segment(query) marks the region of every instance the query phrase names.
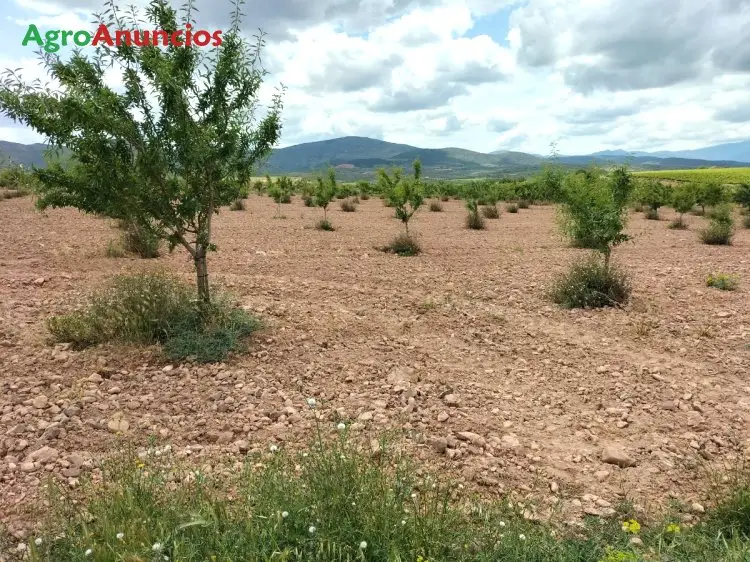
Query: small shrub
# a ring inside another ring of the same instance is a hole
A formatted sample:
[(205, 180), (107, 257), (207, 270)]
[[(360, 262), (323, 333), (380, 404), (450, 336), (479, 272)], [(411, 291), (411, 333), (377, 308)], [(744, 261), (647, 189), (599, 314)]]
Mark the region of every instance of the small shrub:
[(349, 199), (345, 199), (340, 202), (340, 207), (342, 211), (347, 212), (355, 212), (357, 207), (356, 208), (356, 204), (353, 200)]
[(509, 213), (514, 213), (512, 214), (518, 213), (519, 208), (517, 204), (513, 203), (506, 205), (506, 211)]
[(222, 361), (232, 351), (242, 350), (241, 340), (259, 327), (259, 322), (242, 310), (233, 306), (225, 296), (217, 295), (211, 304), (200, 306), (194, 296), (194, 289), (182, 283), (174, 277), (161, 273), (117, 276), (107, 288), (92, 295), (85, 306), (74, 312), (49, 319), (47, 327), (57, 342), (71, 343), (78, 347), (85, 347), (111, 341), (146, 345), (161, 343), (169, 359), (194, 359), (200, 362)]
[(429, 210), (433, 212), (441, 212), (443, 211), (443, 207), (439, 201), (431, 201), (429, 205)]
[(414, 237), (411, 236), (404, 233), (401, 233), (395, 237), (393, 241), (387, 246), (381, 249), (384, 251), (396, 254), (400, 256), (414, 256), (420, 254), (422, 250), (421, 247)]
[(313, 197), (310, 195), (307, 195), (303, 196), (303, 202), (306, 207), (314, 207), (315, 203)]
[(644, 205), (640, 203), (634, 203), (632, 206), (632, 210), (637, 213), (643, 212), (644, 210)]
[(482, 230), (486, 228), (485, 220), (477, 210), (470, 210), (466, 217), (466, 228), (474, 230)]
[(655, 208), (648, 207), (645, 212), (645, 215), (644, 215), (647, 220), (656, 220), (656, 221), (660, 220), (660, 217), (658, 213), (658, 209), (653, 209)]
[(710, 222), (709, 226), (701, 231), (700, 236), (703, 243), (710, 245), (730, 245), (734, 234), (734, 220), (731, 214), (731, 207), (728, 205), (719, 205), (710, 213)]
[(109, 258), (122, 258), (126, 256), (126, 252), (124, 248), (121, 240), (110, 240), (107, 245), (105, 252), (105, 256)]
[(137, 224), (135, 221), (123, 221), (123, 226), (125, 231), (123, 235), (123, 243), (124, 249), (128, 252), (133, 253), (144, 259), (152, 259), (158, 257), (161, 243), (160, 238), (153, 233), (148, 227)]
[(367, 193), (361, 193), (358, 198), (364, 201), (365, 201), (370, 199), (370, 195)]
[(738, 278), (733, 275), (720, 273), (716, 274), (709, 274), (706, 281), (706, 286), (723, 290), (732, 291), (736, 289), (738, 285)]
[(230, 210), (233, 211), (244, 211), (246, 207), (244, 199), (235, 199), (230, 206)]
[(529, 201), (522, 199), (518, 201), (518, 208), (521, 209), (527, 209), (531, 206), (530, 205)]
[(687, 229), (688, 227), (687, 223), (684, 220), (682, 216), (680, 216), (669, 223), (668, 228), (672, 229), (683, 230)]
[(485, 218), (492, 219), (499, 219), (499, 210), (496, 205), (489, 205), (482, 208), (482, 213)]
[(440, 198), (441, 201), (444, 202), (448, 202), (450, 199), (451, 198), (447, 195), (441, 195)]
[(317, 230), (328, 231), (334, 231), (335, 229), (329, 220), (325, 219), (321, 219), (316, 223), (315, 227)]
[(750, 215), (748, 215), (744, 217), (742, 224), (744, 228), (749, 229), (750, 229)]
[(550, 298), (556, 303), (566, 308), (598, 308), (625, 305), (629, 300), (631, 292), (631, 287), (626, 275), (613, 265), (606, 265), (600, 260), (593, 257), (573, 264), (570, 269), (555, 281), (550, 291)]

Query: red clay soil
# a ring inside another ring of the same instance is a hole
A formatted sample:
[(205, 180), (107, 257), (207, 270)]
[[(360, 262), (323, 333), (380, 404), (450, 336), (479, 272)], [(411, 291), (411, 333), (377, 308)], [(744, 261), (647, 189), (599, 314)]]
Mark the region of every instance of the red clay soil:
[[(115, 274), (165, 266), (192, 282), (192, 265), (182, 250), (155, 260), (105, 258), (105, 245), (119, 235), (110, 222), (67, 209), (38, 214), (29, 198), (0, 201), (0, 512), (13, 531), (22, 528), (46, 473), (56, 473), (73, 485), (123, 438), (143, 445), (152, 434), (209, 470), (249, 449), (267, 451), (270, 445), (300, 447), (312, 437), (307, 397), (315, 397), (329, 427), (341, 418), (364, 441), (397, 429), (406, 452), (489, 496), (507, 493), (534, 499), (541, 517), (555, 504), (573, 519), (585, 512), (603, 514), (624, 497), (653, 508), (671, 500), (708, 505), (712, 475), (739, 465), (748, 442), (750, 406), (750, 230), (739, 229), (731, 247), (701, 245), (697, 232), (706, 219), (688, 216), (689, 231), (669, 230), (666, 221), (648, 221), (634, 214), (629, 229), (635, 240), (616, 249), (614, 259), (633, 276), (634, 300), (625, 310), (565, 311), (545, 299), (547, 284), (584, 250), (570, 249), (556, 231), (554, 207), (535, 207), (488, 221), (485, 232), (464, 229), (465, 209), (460, 201), (445, 202), (443, 214), (419, 210), (411, 224), (425, 248), (422, 256), (403, 258), (377, 251), (403, 228), (379, 199), (363, 201), (355, 213), (329, 212), (335, 233), (311, 228), (323, 213), (296, 202), (282, 206), (286, 218), (274, 219), (275, 203), (252, 195), (244, 212), (222, 211), (215, 224), (219, 251), (209, 258), (212, 277), (266, 322), (266, 329), (253, 338), (250, 353), (213, 366), (167, 365), (155, 350), (111, 346), (75, 351), (46, 342), (45, 319), (64, 311)], [(706, 276), (714, 271), (739, 275), (740, 289), (730, 292), (705, 287)]]

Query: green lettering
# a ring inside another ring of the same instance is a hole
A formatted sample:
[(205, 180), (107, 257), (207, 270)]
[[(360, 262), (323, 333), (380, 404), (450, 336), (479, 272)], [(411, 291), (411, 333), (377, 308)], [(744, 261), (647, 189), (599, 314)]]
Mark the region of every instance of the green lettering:
[(25, 36), (22, 42), (22, 46), (26, 46), (31, 41), (36, 42), (39, 46), (43, 46), (43, 41), (36, 25), (32, 24), (28, 28)]
[(45, 33), (45, 37), (46, 41), (44, 46), (44, 50), (49, 53), (54, 53), (60, 50), (60, 45), (56, 42), (59, 37), (59, 30), (50, 30)]
[(67, 31), (63, 31), (62, 38), (62, 43), (63, 47), (68, 45), (67, 39), (68, 41), (68, 37), (73, 36), (74, 32), (69, 30)]
[(92, 36), (89, 32), (81, 30), (75, 33), (74, 37), (74, 41), (77, 46), (86, 46), (91, 42)]

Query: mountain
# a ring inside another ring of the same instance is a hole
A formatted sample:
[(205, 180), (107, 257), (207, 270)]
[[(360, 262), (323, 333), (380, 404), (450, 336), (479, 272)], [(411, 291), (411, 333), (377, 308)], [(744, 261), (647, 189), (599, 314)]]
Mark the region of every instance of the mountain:
[(697, 149), (677, 151), (657, 151), (651, 152), (616, 150), (595, 152), (591, 156), (599, 157), (614, 157), (634, 155), (638, 157), (642, 156), (646, 157), (667, 158), (696, 159), (716, 162), (727, 161), (750, 163), (750, 140), (748, 140), (714, 145)]
[(508, 151), (497, 154), (486, 154), (459, 148), (425, 149), (408, 145), (392, 143), (364, 137), (351, 136), (301, 144), (274, 150), (259, 173), (280, 174), (303, 174), (323, 171), (329, 166), (335, 166), (341, 179), (348, 180), (372, 176), (378, 167), (400, 167), (409, 169), (415, 159), (420, 159), (425, 177), (456, 178), (497, 176), (529, 173), (538, 170), (543, 161), (540, 157), (519, 152)]
[(5, 164), (4, 160), (10, 159), (13, 163), (25, 165), (23, 167), (40, 166), (45, 166), (44, 154), (47, 149), (47, 145), (39, 143), (27, 145), (0, 140), (0, 166)]
[[(575, 156), (560, 156), (559, 161), (570, 166), (583, 167), (592, 164), (603, 167), (615, 164), (626, 164), (635, 169), (648, 170), (691, 169), (705, 167), (747, 167), (749, 163), (727, 160), (702, 160), (690, 158), (670, 157), (659, 157), (645, 153), (628, 153), (620, 154), (621, 151), (606, 151), (601, 153)], [(640, 156), (635, 154), (646, 154)]]
[[(401, 167), (408, 171), (416, 158), (422, 161), (424, 177), (451, 179), (478, 177), (520, 176), (536, 173), (548, 159), (539, 155), (502, 150), (487, 154), (454, 147), (437, 149), (418, 148), (410, 145), (393, 143), (365, 137), (351, 136), (295, 145), (273, 150), (271, 154), (255, 173), (261, 175), (268, 173), (272, 175), (304, 175), (321, 173), (329, 166), (337, 167), (337, 176), (345, 182), (363, 178), (372, 179), (377, 168)], [(704, 167), (736, 167), (749, 165), (741, 161), (698, 159), (674, 155), (670, 152), (661, 153), (631, 152), (623, 150), (609, 150), (586, 155), (560, 156), (559, 160), (565, 167), (580, 168), (593, 163), (602, 166), (626, 163), (636, 169), (650, 170), (669, 169), (684, 169)], [(29, 145), (0, 141), (0, 167), (7, 159), (28, 166), (45, 166), (44, 155), (46, 145), (38, 144)], [(710, 156), (717, 156), (730, 151), (741, 156), (743, 147), (750, 144), (741, 142), (715, 146), (688, 152), (693, 153), (703, 151)], [(745, 162), (750, 161), (748, 154)]]

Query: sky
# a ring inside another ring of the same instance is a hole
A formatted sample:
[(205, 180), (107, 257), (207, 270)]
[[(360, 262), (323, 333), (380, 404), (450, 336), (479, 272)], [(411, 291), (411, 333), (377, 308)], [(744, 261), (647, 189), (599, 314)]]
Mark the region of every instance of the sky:
[[(262, 62), (269, 72), (261, 96), (267, 101), (277, 85), (285, 85), (282, 146), (352, 135), (365, 136), (427, 148), (459, 147), (482, 152), (508, 149), (547, 155), (554, 141), (562, 154), (585, 154), (600, 150), (680, 150), (750, 138), (750, 0), (246, 0), (242, 27), (249, 35), (259, 28), (268, 34)], [(41, 30), (94, 30), (92, 14), (103, 9), (103, 0), (3, 0), (0, 12), (0, 69), (20, 68), (25, 79), (44, 78), (34, 47), (20, 45), (30, 23)], [(199, 26), (210, 31), (229, 28), (230, 0), (196, 0)], [(43, 141), (36, 133), (0, 115), (0, 140), (28, 143)], [(148, 0), (126, 0), (117, 6), (145, 5)], [(118, 75), (111, 76), (113, 86), (120, 84)]]

